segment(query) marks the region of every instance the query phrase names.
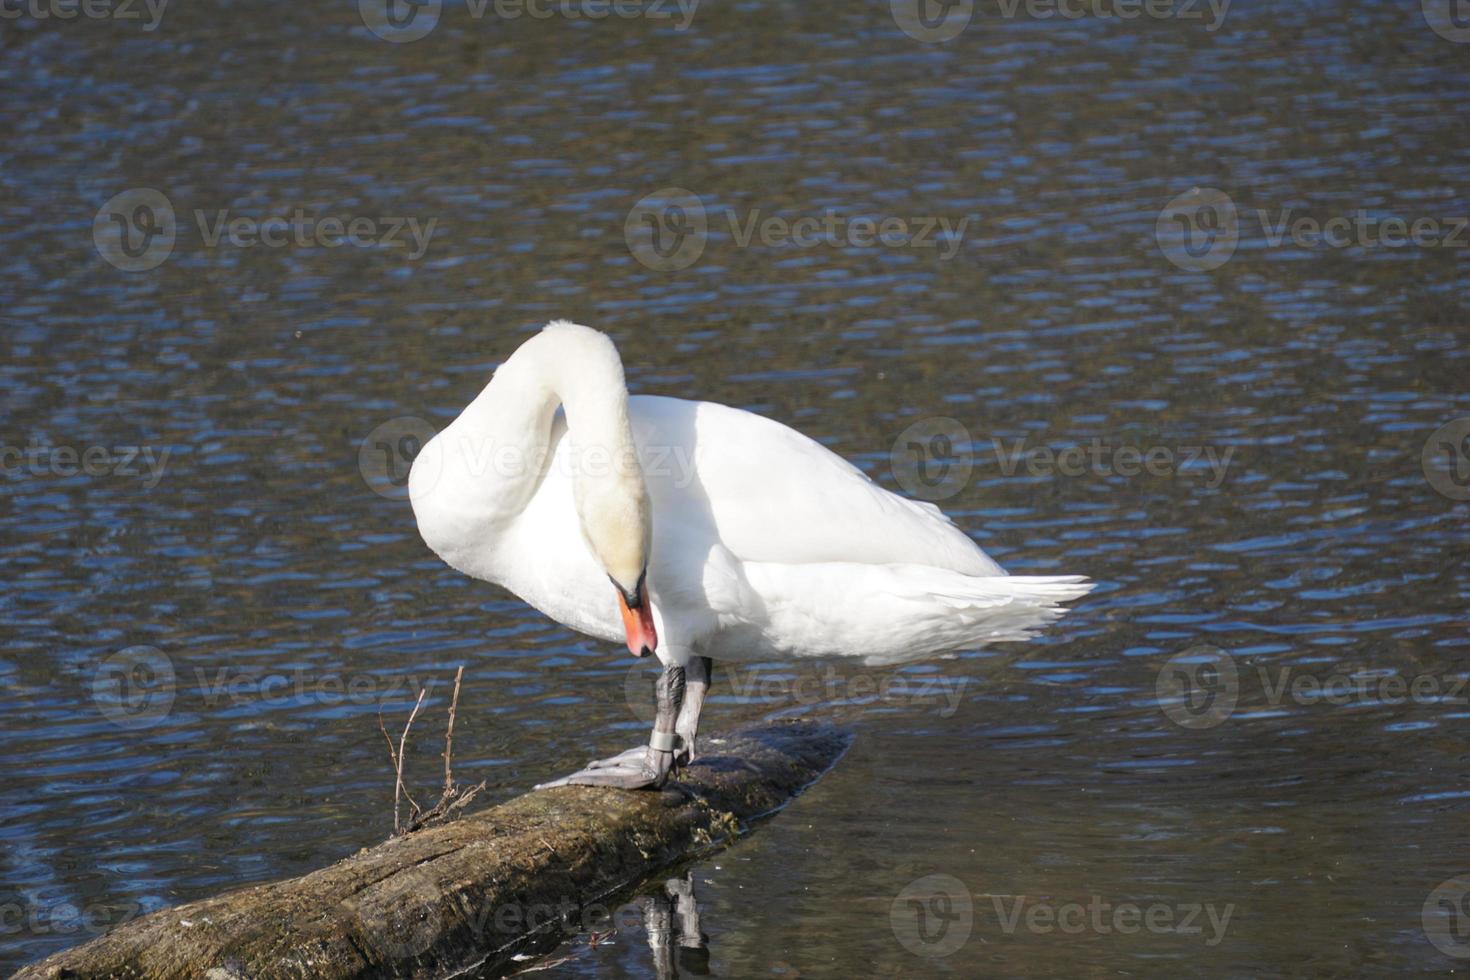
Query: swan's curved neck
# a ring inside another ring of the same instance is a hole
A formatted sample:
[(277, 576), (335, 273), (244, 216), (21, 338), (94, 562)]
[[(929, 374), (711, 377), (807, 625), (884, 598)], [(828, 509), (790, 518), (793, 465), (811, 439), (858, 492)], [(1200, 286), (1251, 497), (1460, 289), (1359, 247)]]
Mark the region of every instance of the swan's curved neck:
[(500, 517), (510, 517), (520, 512), (531, 498), (550, 460), (553, 419), (557, 408), (563, 406), (579, 484), (605, 460), (614, 468), (636, 457), (628, 414), (627, 392), (622, 363), (613, 344), (604, 336), (587, 328), (553, 325), (525, 342), (495, 373), (490, 383), (440, 437), (448, 439), (448, 465), (470, 466), (474, 495)]

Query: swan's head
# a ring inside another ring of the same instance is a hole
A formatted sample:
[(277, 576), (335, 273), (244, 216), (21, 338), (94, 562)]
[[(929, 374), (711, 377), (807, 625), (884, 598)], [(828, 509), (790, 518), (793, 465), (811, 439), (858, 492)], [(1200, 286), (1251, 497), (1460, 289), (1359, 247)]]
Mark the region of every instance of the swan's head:
[(585, 479), (576, 482), (577, 508), (583, 535), (593, 555), (607, 575), (615, 592), (625, 630), (628, 649), (637, 657), (647, 656), (655, 651), (658, 642), (646, 580), (651, 540), (651, 520), (649, 502), (641, 471), (634, 458), (631, 467), (614, 467), (612, 473), (595, 480)]

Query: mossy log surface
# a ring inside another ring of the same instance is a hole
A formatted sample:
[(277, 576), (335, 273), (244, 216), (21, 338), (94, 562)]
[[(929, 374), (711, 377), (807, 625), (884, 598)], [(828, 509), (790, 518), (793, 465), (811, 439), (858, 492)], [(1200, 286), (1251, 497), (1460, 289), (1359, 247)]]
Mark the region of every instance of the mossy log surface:
[(736, 837), (753, 820), (782, 807), (834, 764), (849, 745), (848, 735), (827, 726), (798, 722), (765, 726), (700, 740), (703, 756), (661, 792), (630, 792), (605, 788), (563, 787), (529, 793), (494, 807), (384, 842), (303, 877), (249, 887), (149, 914), (89, 942), (21, 969), (18, 978), (121, 978), (234, 980), (241, 978), (441, 977), (499, 972), (554, 927), (559, 913), (595, 906), (665, 868)]

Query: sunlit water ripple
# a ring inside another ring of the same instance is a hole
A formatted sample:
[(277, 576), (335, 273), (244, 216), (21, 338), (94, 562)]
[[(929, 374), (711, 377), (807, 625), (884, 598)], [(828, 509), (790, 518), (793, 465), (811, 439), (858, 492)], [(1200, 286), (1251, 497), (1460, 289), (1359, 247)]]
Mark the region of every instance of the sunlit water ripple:
[[(708, 3), (686, 33), (643, 21), (475, 22), (461, 6), (416, 44), (375, 42), (351, 11), (205, 3), (172, 8), (155, 34), (112, 23), (3, 22), (0, 374), (5, 446), (151, 447), (163, 470), (87, 476), (8, 467), (0, 484), (3, 746), (0, 967), (10, 968), (86, 937), (55, 910), (144, 910), (315, 868), (386, 834), (393, 790), (377, 717), (398, 726), (421, 685), (435, 733), (455, 665), (466, 666), (454, 765), (499, 800), (641, 735), (626, 654), (553, 625), (505, 594), (446, 569), (419, 541), (406, 503), (378, 495), (359, 471), (359, 444), (379, 423), (409, 415), (444, 425), (523, 335), (554, 315), (599, 325), (619, 340), (633, 389), (739, 404), (793, 424), (897, 488), (891, 450), (910, 423), (942, 415), (964, 426), (973, 471), (941, 505), (1011, 571), (1087, 573), (1101, 586), (1040, 640), (890, 672), (759, 664), (718, 680), (707, 723), (714, 730), (775, 713), (833, 717), (859, 734), (843, 764), (749, 840), (692, 868), (714, 973), (721, 976), (1002, 975), (1324, 973), (1445, 970), (1457, 961), (1426, 941), (1420, 912), (1432, 889), (1466, 867), (1467, 510), (1427, 482), (1420, 457), (1430, 433), (1469, 412), (1463, 248), (1317, 248), (1268, 241), (1254, 210), (1445, 217), (1470, 213), (1462, 100), (1469, 63), (1409, 6), (1236, 3), (1219, 31), (1177, 22), (986, 20), (947, 45), (919, 44), (897, 31), (883, 4)], [(207, 247), (192, 212), (266, 217), (300, 208), (319, 215), (412, 215), (438, 223), (422, 260), (391, 249)], [(741, 246), (725, 215), (800, 216), (972, 217), (958, 255), (918, 248)], [(128, 186), (164, 190), (184, 226), (172, 256), (149, 274), (115, 271), (92, 250), (91, 220), (100, 204)], [(1212, 273), (1176, 268), (1153, 238), (1160, 208), (1197, 184), (1228, 192), (1244, 213), (1239, 252)], [(630, 255), (622, 229), (634, 201), (670, 185), (698, 193), (712, 219), (704, 256), (679, 273), (651, 271)], [(1231, 907), (1225, 934), (1005, 927), (1015, 895), (1029, 902)], [(177, 675), (172, 710), (148, 727), (114, 725), (92, 697), (99, 664), (139, 644), (160, 650)], [(899, 893), (931, 874), (953, 875), (973, 898), (973, 935), (954, 955), (922, 958), (901, 937)], [(1172, 721), (1158, 681), (1171, 656), (1206, 645), (1228, 653), (1239, 691), (1233, 713), (1207, 726)], [(1127, 475), (1112, 461), (1071, 476), (1006, 454), (1089, 448), (1163, 448), (1182, 469)], [(595, 949), (573, 936), (563, 974), (650, 976), (652, 955), (638, 927)], [(430, 793), (442, 745), (426, 734), (407, 761)], [(1383, 677), (1422, 685), (1398, 698)]]

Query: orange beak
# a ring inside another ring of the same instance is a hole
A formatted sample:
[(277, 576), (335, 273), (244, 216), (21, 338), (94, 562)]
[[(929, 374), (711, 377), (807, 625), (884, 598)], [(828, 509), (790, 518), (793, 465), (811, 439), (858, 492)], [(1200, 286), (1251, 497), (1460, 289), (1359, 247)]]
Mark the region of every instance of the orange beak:
[(626, 641), (629, 651), (636, 657), (646, 657), (655, 651), (658, 640), (653, 620), (651, 604), (641, 579), (632, 598), (625, 596), (621, 588), (617, 589), (618, 603), (626, 635)]

